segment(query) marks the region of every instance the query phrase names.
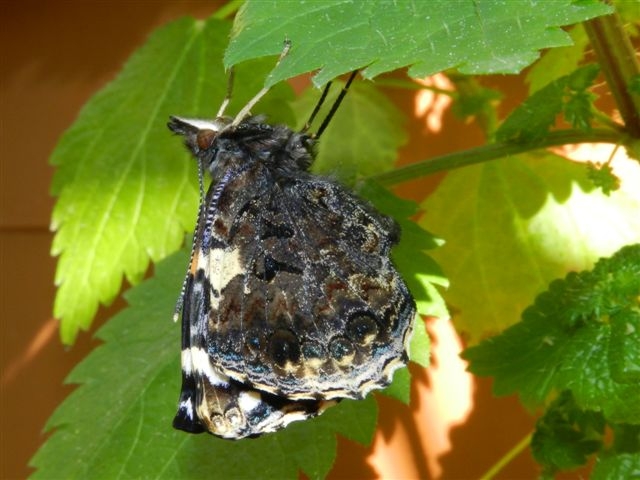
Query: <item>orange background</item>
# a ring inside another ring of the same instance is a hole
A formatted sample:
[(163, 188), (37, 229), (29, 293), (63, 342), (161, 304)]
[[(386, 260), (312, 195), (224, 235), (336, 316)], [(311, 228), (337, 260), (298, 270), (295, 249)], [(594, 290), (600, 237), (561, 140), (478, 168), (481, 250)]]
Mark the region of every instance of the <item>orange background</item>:
[[(124, 305), (122, 301), (101, 310), (91, 332), (82, 333), (73, 348), (64, 348), (59, 342), (56, 322), (51, 317), (55, 260), (48, 255), (53, 234), (47, 229), (54, 200), (48, 193), (53, 171), (47, 162), (59, 136), (72, 123), (83, 103), (115, 75), (129, 55), (140, 46), (154, 28), (185, 14), (204, 18), (214, 11), (219, 2), (122, 1), (102, 2), (73, 1), (53, 2), (33, 1), (2, 2), (0, 36), (1, 84), (0, 163), (1, 167), (0, 204), (2, 343), (0, 478), (23, 478), (31, 472), (26, 463), (46, 437), (41, 430), (53, 410), (74, 388), (62, 384), (67, 374), (97, 343), (90, 338), (98, 326)], [(464, 367), (456, 358), (459, 342), (445, 322), (428, 322), (435, 348), (434, 368), (426, 371), (413, 367), (414, 387), (410, 409), (389, 398), (377, 396), (381, 410), (379, 430), (372, 447), (364, 447), (340, 438), (336, 465), (329, 478), (433, 478), (477, 478), (533, 429), (533, 419), (514, 398), (492, 399), (489, 380), (473, 381), (463, 372)], [(445, 113), (442, 133), (428, 135), (422, 119), (411, 120), (411, 142), (402, 152), (401, 162), (405, 163), (482, 144), (482, 133)], [(506, 467), (497, 478), (535, 478), (538, 470), (527, 450)], [(526, 95), (518, 76), (487, 79), (508, 94), (501, 108), (509, 110)], [(403, 196), (419, 199), (437, 182), (437, 178), (411, 183), (397, 190)], [(413, 110), (414, 92), (388, 90), (395, 102), (411, 117)], [(458, 410), (456, 424), (448, 431), (447, 408)]]

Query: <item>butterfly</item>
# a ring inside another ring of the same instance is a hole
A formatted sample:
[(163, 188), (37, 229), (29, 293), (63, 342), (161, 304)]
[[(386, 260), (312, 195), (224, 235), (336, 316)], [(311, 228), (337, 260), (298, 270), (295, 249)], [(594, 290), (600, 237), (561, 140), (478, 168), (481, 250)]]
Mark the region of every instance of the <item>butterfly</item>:
[(407, 347), (415, 315), (415, 302), (390, 258), (391, 248), (399, 241), (398, 224), (338, 183), (310, 172), (318, 136), (267, 123), (262, 116), (250, 116), (247, 106), (234, 119), (220, 114), (213, 121), (171, 117), (167, 127), (184, 138), (185, 144), (200, 166), (201, 193), (203, 170), (211, 176), (211, 185), (201, 201), (190, 263), (180, 300), (182, 315), (182, 387), (174, 427), (191, 433), (208, 432), (228, 440), (252, 437), (284, 428), (291, 422), (316, 416), (344, 398), (358, 399), (391, 383), (393, 372), (407, 363)]

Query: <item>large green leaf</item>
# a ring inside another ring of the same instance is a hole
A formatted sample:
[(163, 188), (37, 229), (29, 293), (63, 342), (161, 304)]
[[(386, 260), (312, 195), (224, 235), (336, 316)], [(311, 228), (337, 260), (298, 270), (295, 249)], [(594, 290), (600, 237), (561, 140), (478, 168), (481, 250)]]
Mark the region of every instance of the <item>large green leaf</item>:
[[(170, 423), (176, 409), (180, 375), (179, 325), (170, 321), (188, 258), (185, 250), (157, 264), (155, 276), (125, 294), (131, 306), (108, 322), (96, 335), (105, 342), (80, 363), (66, 381), (81, 384), (56, 411), (46, 426), (54, 433), (31, 461), (37, 469), (34, 478), (297, 478), (299, 469), (312, 478), (320, 478), (326, 475), (335, 459), (336, 432), (361, 443), (370, 442), (376, 423), (376, 404), (371, 396), (363, 401), (344, 401), (329, 410), (319, 418), (291, 425), (284, 430), (255, 440), (225, 441), (207, 435), (195, 436), (172, 430)], [(428, 338), (423, 323), (418, 318), (412, 341), (411, 358), (424, 365), (428, 362)], [(406, 368), (396, 372), (389, 394), (408, 402), (409, 376)], [(416, 295), (427, 312), (437, 310), (441, 299), (433, 300), (435, 308), (428, 308), (429, 301), (418, 288)], [(404, 240), (396, 250), (416, 248), (413, 244)], [(400, 208), (393, 211), (395, 215), (406, 213), (403, 202), (399, 202)]]
[(532, 453), (537, 462), (544, 466), (551, 474), (558, 470), (566, 470), (578, 467), (586, 463), (588, 457), (601, 448), (605, 425), (604, 417), (600, 412), (584, 411), (577, 407), (570, 391), (564, 391), (559, 396), (548, 408), (544, 414), (536, 423), (536, 429), (531, 441), (531, 447)]
[(497, 332), (516, 322), (522, 312), (552, 279), (562, 276), (569, 270), (591, 268), (598, 257), (609, 255), (622, 246), (640, 240), (640, 205), (622, 192), (614, 192), (609, 196), (593, 191), (583, 166), (547, 153), (531, 153), (450, 172), (434, 193), (422, 204), (426, 213), (420, 223), (446, 240), (444, 246), (432, 254), (449, 278), (452, 287), (443, 295), (460, 313), (454, 319), (459, 330), (467, 333), (473, 342), (488, 334)]
[(229, 66), (250, 58), (281, 53), (284, 38), (290, 39), (293, 47), (278, 69), (267, 80), (267, 85), (304, 73), (321, 69), (314, 79), (315, 84), (321, 85), (341, 74), (361, 68), (366, 79), (382, 73), (409, 66), (410, 76), (421, 77), (454, 67), (465, 73), (517, 73), (537, 59), (539, 49), (571, 45), (571, 39), (560, 27), (612, 12), (612, 7), (598, 1), (582, 1), (560, 0), (538, 3), (522, 0), (497, 1), (449, 0), (413, 1), (408, 0), (364, 2), (359, 0), (323, 1), (305, 2), (301, 1), (249, 0), (243, 5), (235, 21), (231, 44), (225, 56), (225, 64)]
[[(602, 412), (609, 422), (640, 425), (640, 371), (637, 351), (640, 344), (640, 313), (637, 308), (640, 295), (640, 243), (623, 248), (610, 258), (600, 259), (592, 271), (572, 272), (564, 279), (552, 282), (547, 291), (537, 297), (534, 304), (523, 312), (521, 321), (500, 334), (464, 351), (462, 356), (470, 362), (469, 370), (477, 375), (494, 377), (494, 392), (499, 395), (517, 392), (526, 404), (539, 404), (547, 400), (551, 393), (570, 390), (579, 409)], [(622, 344), (614, 343), (615, 329), (620, 329)]]
[[(220, 60), (230, 25), (214, 19), (204, 22), (184, 18), (157, 31), (142, 49), (132, 56), (117, 79), (92, 98), (83, 109), (75, 123), (62, 137), (51, 158), (56, 170), (52, 191), (59, 197), (52, 218), (52, 227), (56, 232), (52, 252), (60, 256), (55, 280), (58, 287), (54, 310), (55, 316), (61, 319), (61, 335), (64, 343), (71, 343), (80, 328), (87, 328), (100, 302), (109, 303), (119, 291), (123, 272), (131, 282), (137, 282), (148, 266), (149, 259), (157, 260), (180, 247), (186, 230), (193, 228), (197, 206), (197, 176), (195, 162), (189, 158), (180, 141), (171, 135), (165, 125), (170, 114), (213, 117), (226, 91), (226, 81)], [(230, 110), (234, 110), (256, 92), (273, 61), (264, 61), (239, 70), (235, 100)], [(283, 86), (272, 91), (271, 100), (291, 98), (291, 90)], [(280, 106), (278, 112), (287, 112)]]
[(188, 257), (184, 251), (158, 264), (155, 277), (126, 293), (126, 297), (131, 306), (106, 324), (97, 334), (105, 342), (80, 363), (66, 381), (81, 384), (56, 411), (46, 426), (54, 432), (31, 462), (37, 468), (33, 478), (297, 478), (299, 468), (312, 478), (321, 478), (328, 472), (335, 455), (335, 432), (363, 443), (369, 442), (375, 428), (376, 406), (373, 397), (363, 401), (344, 401), (319, 418), (291, 425), (285, 430), (256, 439), (232, 442), (205, 435), (194, 436), (171, 429), (171, 421), (176, 409), (180, 376), (179, 324), (171, 322), (172, 311)]

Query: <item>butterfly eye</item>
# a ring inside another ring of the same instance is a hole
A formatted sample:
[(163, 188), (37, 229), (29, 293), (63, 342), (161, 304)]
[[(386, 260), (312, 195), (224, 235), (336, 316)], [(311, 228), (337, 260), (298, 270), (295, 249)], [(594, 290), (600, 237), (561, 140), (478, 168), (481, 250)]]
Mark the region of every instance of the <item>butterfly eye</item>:
[(216, 131), (208, 129), (202, 129), (204, 130), (199, 130), (196, 137), (196, 141), (197, 145), (201, 150), (205, 150), (211, 147), (216, 137)]

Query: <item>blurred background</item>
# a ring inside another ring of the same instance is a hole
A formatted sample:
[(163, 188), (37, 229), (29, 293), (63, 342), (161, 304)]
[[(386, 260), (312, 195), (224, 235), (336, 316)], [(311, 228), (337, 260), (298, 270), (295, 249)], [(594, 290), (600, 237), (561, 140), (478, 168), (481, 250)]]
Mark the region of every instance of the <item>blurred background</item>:
[[(101, 310), (90, 331), (81, 333), (75, 346), (66, 349), (59, 341), (56, 321), (52, 318), (55, 260), (49, 253), (53, 235), (48, 228), (54, 200), (49, 193), (53, 170), (47, 160), (61, 134), (74, 120), (82, 105), (114, 76), (131, 53), (145, 42), (147, 35), (157, 27), (183, 15), (205, 18), (225, 2), (207, 1), (52, 1), (1, 2), (0, 55), (0, 187), (1, 337), (0, 479), (24, 478), (29, 475), (28, 460), (47, 437), (43, 431), (47, 418), (74, 387), (62, 384), (69, 371), (97, 345), (91, 335), (107, 319), (125, 305), (122, 301)], [(434, 347), (433, 366), (427, 371), (412, 367), (414, 383), (410, 408), (380, 395), (380, 428), (370, 448), (340, 438), (336, 464), (329, 478), (478, 478), (533, 429), (533, 419), (514, 398), (492, 399), (490, 381), (471, 379), (457, 355), (463, 345), (446, 320), (427, 320)], [(402, 151), (399, 163), (407, 163), (482, 144), (482, 132), (473, 125), (466, 125), (452, 115), (442, 98), (396, 89), (385, 90), (409, 118), (410, 142)], [(487, 78), (484, 84), (500, 88), (507, 95), (500, 108), (507, 112), (527, 95), (521, 76)], [(536, 478), (537, 468), (527, 449), (510, 463), (498, 478)], [(406, 198), (423, 199), (425, 189), (434, 189), (439, 176), (403, 185), (395, 191)]]

